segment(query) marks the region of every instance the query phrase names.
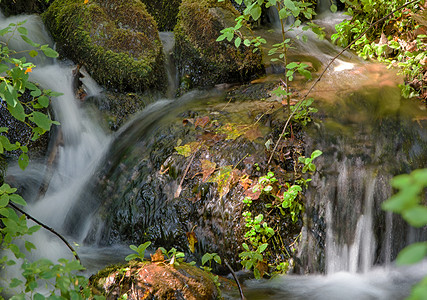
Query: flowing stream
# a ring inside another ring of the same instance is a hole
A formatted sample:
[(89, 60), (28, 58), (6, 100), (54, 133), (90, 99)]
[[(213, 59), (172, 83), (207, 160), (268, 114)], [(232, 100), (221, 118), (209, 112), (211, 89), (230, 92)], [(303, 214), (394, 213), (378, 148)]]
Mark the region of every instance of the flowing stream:
[[(411, 229), (399, 218), (383, 211), (379, 205), (393, 193), (388, 183), (392, 176), (426, 166), (427, 149), (426, 113), (415, 104), (400, 98), (395, 74), (377, 65), (364, 63), (350, 53), (333, 66), (334, 71), (324, 79), (314, 93), (323, 100), (320, 105), (320, 117), (307, 132), (308, 152), (319, 148), (325, 153), (317, 161), (318, 169), (307, 195), (307, 221), (300, 244), (295, 274), (314, 274), (308, 276), (294, 275), (281, 277), (271, 281), (245, 281), (245, 287), (248, 299), (401, 299), (408, 294), (411, 285), (427, 274), (427, 264), (399, 268), (392, 264), (399, 250), (413, 241), (426, 240), (426, 230)], [(71, 88), (73, 64), (40, 58), (31, 78), (43, 86), (65, 94), (53, 100), (54, 116), (61, 124), (60, 130), (53, 135), (51, 149), (57, 150), (57, 158), (51, 171), (45, 161), (32, 161), (28, 170), (21, 172), (15, 165), (9, 168), (6, 179), (19, 183), (26, 199), (30, 204), (27, 210), (37, 218), (81, 245), (79, 249), (84, 262), (92, 271), (125, 255), (125, 246), (117, 246), (100, 249), (98, 245), (102, 226), (96, 217), (97, 203), (87, 189), (87, 183), (95, 181), (106, 161), (122, 150), (138, 136), (151, 134), (149, 129), (158, 126), (157, 120), (172, 112), (183, 103), (190, 105), (207, 95), (191, 93), (171, 104), (170, 100), (160, 101), (138, 114), (116, 134), (106, 133), (98, 124), (96, 114), (76, 99)], [(40, 233), (34, 238), (39, 254), (54, 261), (61, 257), (71, 258), (69, 250), (50, 234)], [(310, 46), (301, 45), (298, 51), (308, 57), (313, 54), (320, 65), (325, 64), (338, 50), (327, 42), (310, 41)], [(2, 26), (26, 18), (33, 40), (50, 43), (49, 37), (37, 16), (21, 16), (16, 18), (0, 18)], [(99, 95), (102, 91), (87, 75), (83, 80), (90, 97)], [(49, 187), (42, 199), (37, 199), (39, 187), (48, 172), (52, 171)], [(162, 34), (163, 41), (170, 41), (170, 34)], [(173, 81), (174, 73), (170, 72), (169, 79)], [(15, 48), (27, 46), (16, 43)], [(319, 21), (329, 22), (327, 18)]]

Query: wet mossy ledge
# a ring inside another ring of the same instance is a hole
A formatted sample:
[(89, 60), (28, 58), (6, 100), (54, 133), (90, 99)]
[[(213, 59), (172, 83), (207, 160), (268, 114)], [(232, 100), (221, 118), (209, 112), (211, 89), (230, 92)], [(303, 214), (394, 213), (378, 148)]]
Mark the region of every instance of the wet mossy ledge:
[(25, 14), (41, 13), (45, 11), (48, 7), (54, 0), (12, 0), (14, 1), (9, 0), (0, 1), (0, 9), (5, 16), (7, 17), (12, 15)]
[(58, 50), (62, 56), (72, 59), (76, 63), (84, 65), (92, 77), (100, 84), (110, 89), (118, 91), (134, 91), (139, 92), (147, 90), (164, 90), (166, 83), (166, 79), (164, 67), (164, 56), (156, 22), (148, 12), (145, 5), (140, 0), (93, 0), (86, 4), (80, 0), (56, 0), (42, 16), (44, 22), (58, 46)]
[(156, 20), (158, 27), (159, 31), (172, 31), (177, 22), (177, 17), (179, 9), (180, 3), (181, 5), (182, 0), (155, 0), (157, 1), (149, 0), (141, 0), (146, 6), (148, 11), (151, 15)]
[[(174, 30), (176, 43), (174, 54), (180, 80), (180, 94), (190, 89), (200, 87), (210, 87), (216, 84), (225, 83), (239, 83), (251, 80), (265, 72), (260, 51), (254, 52), (252, 47), (241, 46), (237, 49), (233, 43), (226, 40), (219, 42), (215, 40), (221, 35), (220, 30), (235, 25), (235, 19), (239, 14), (230, 1), (220, 2), (213, 0), (183, 0), (179, 9), (178, 20)], [(243, 34), (249, 35), (249, 31)]]

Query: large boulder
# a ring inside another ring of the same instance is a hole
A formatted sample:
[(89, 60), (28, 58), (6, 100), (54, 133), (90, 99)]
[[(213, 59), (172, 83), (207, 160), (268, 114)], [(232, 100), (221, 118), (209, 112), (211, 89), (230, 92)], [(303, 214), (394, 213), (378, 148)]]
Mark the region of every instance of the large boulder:
[(182, 0), (159, 0), (155, 1), (149, 0), (142, 0), (146, 6), (149, 13), (153, 16), (157, 23), (158, 27), (160, 31), (172, 31), (177, 21), (177, 17), (179, 9), (180, 3), (181, 5)]
[(181, 84), (181, 92), (198, 87), (207, 87), (222, 83), (246, 82), (265, 72), (260, 51), (253, 52), (253, 48), (242, 45), (238, 48), (234, 46), (234, 41), (230, 42), (226, 40), (220, 42), (216, 41), (222, 29), (235, 25), (235, 19), (239, 14), (230, 1), (220, 2), (213, 0), (183, 0), (178, 16), (178, 21), (174, 31), (176, 40), (175, 57)]
[(163, 89), (165, 85), (164, 57), (155, 20), (149, 15), (144, 4), (138, 0), (92, 0), (86, 4), (81, 0), (56, 0), (42, 16), (45, 23), (58, 45), (58, 51), (75, 62), (84, 65), (92, 77), (100, 84), (112, 89), (122, 91), (143, 91), (149, 89)]

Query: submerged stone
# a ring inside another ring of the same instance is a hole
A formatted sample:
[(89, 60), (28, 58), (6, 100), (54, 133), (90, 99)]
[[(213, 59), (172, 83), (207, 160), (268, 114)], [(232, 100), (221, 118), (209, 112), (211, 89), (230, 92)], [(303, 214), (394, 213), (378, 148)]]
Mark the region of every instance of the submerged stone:
[(146, 10), (146, 6), (139, 1), (111, 0), (93, 0), (86, 4), (79, 0), (56, 0), (42, 16), (45, 23), (58, 45), (58, 49), (61, 54), (71, 59), (76, 63), (84, 65), (91, 76), (100, 84), (112, 89), (122, 91), (144, 91), (148, 89), (164, 90), (165, 82), (164, 57), (156, 23)]
[(253, 52), (254, 48), (241, 45), (237, 49), (233, 41), (229, 42), (225, 40), (217, 43), (216, 39), (221, 35), (220, 30), (235, 25), (235, 19), (239, 14), (229, 1), (223, 2), (208, 0), (184, 0), (180, 7), (177, 24), (174, 31), (176, 40), (175, 57), (181, 84), (181, 93), (196, 87), (209, 87), (221, 83), (231, 83), (248, 81), (265, 72), (260, 51)]

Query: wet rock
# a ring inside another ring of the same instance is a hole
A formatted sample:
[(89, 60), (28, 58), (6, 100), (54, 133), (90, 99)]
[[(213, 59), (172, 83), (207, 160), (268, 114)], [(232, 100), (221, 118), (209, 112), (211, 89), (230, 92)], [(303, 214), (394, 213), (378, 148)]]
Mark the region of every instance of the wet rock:
[(40, 13), (44, 12), (53, 1), (54, 0), (15, 0), (13, 1), (0, 1), (0, 8), (4, 15), (6, 16), (22, 14), (29, 14)]
[(185, 263), (181, 263), (177, 266), (161, 262), (153, 263), (143, 262), (141, 263), (131, 263), (125, 266), (108, 267), (90, 278), (92, 287), (95, 292), (106, 296), (107, 299), (118, 299), (127, 294), (127, 299), (172, 299), (202, 300), (217, 299), (219, 294), (211, 275), (194, 266)]
[(58, 49), (61, 54), (84, 66), (92, 77), (100, 84), (114, 90), (125, 91), (144, 91), (148, 89), (164, 90), (165, 85), (164, 55), (155, 20), (148, 13), (144, 4), (136, 0), (131, 1), (119, 0), (115, 1), (109, 0), (91, 0), (87, 4), (79, 0), (56, 0), (42, 16), (45, 23), (58, 45)]
[(152, 15), (155, 20), (156, 20), (159, 31), (172, 31), (177, 21), (177, 17), (179, 9), (180, 3), (181, 5), (182, 0), (159, 0), (155, 1), (149, 0), (141, 0), (147, 7), (148, 12)]
[[(177, 24), (174, 31), (176, 40), (175, 53), (175, 58), (180, 79), (180, 92), (199, 87), (209, 87), (219, 83), (246, 82), (265, 72), (260, 51), (253, 53), (253, 48), (242, 45), (236, 49), (234, 41), (230, 42), (226, 40), (217, 43), (216, 39), (221, 35), (220, 30), (235, 25), (235, 19), (239, 14), (229, 1), (221, 2), (210, 0), (184, 0), (181, 5)], [(248, 37), (250, 32), (244, 32)]]

